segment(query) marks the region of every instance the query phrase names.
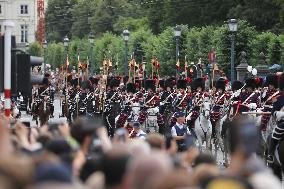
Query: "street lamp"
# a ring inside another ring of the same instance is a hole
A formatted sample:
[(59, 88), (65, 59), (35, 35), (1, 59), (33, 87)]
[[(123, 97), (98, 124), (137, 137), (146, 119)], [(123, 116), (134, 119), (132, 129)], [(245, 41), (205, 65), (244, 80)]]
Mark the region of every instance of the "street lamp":
[[(90, 51), (90, 55), (88, 65), (91, 61), (92, 64), (92, 56), (94, 41), (94, 37), (93, 33), (90, 33), (88, 37), (89, 41), (91, 45)], [(86, 69), (89, 69), (89, 65), (88, 68)]]
[[(178, 62), (179, 56), (179, 39), (181, 35), (181, 27), (177, 25), (176, 27), (175, 25), (174, 31), (174, 35), (176, 39), (176, 63)], [(176, 77), (178, 77), (178, 69), (176, 69)]]
[(43, 61), (44, 65), (44, 69), (43, 67), (44, 75), (46, 72), (46, 61), (45, 56), (46, 58), (46, 51), (47, 45), (48, 43), (46, 39), (42, 44), (44, 49), (44, 63)]
[(236, 19), (230, 19), (228, 22), (229, 31), (231, 32), (230, 39), (231, 37), (231, 83), (234, 82), (235, 76), (234, 65), (235, 57), (235, 33), (237, 30), (238, 24)]
[(127, 75), (128, 71), (128, 44), (130, 33), (127, 29), (123, 31), (123, 36), (125, 43), (125, 56), (124, 61), (125, 59), (124, 66), (124, 70), (125, 76)]
[[(69, 42), (69, 39), (66, 35), (63, 40), (64, 49), (65, 57), (65, 64), (67, 60), (67, 50)], [(66, 84), (67, 82), (67, 77), (66, 79)], [(67, 67), (66, 68), (67, 70)]]

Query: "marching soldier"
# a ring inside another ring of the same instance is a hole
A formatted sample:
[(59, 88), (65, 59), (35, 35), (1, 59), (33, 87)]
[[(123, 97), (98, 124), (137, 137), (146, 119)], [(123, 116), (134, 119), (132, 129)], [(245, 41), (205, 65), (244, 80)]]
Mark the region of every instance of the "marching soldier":
[[(275, 102), (277, 96), (279, 95), (279, 91), (277, 90), (278, 86), (278, 76), (275, 74), (271, 74), (266, 77), (266, 78), (264, 90), (263, 90), (261, 98), (263, 110), (263, 112), (271, 112), (273, 107), (273, 103)], [(271, 116), (272, 115), (264, 114), (261, 118), (261, 129), (262, 131), (266, 131), (267, 124)]]

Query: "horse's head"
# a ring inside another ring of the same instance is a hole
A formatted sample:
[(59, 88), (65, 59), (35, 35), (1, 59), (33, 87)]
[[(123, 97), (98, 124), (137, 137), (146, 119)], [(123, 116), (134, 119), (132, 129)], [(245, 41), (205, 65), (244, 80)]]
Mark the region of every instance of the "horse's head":
[(204, 100), (202, 104), (201, 103), (201, 107), (200, 110), (202, 115), (207, 119), (209, 119), (210, 118), (211, 104), (209, 100)]

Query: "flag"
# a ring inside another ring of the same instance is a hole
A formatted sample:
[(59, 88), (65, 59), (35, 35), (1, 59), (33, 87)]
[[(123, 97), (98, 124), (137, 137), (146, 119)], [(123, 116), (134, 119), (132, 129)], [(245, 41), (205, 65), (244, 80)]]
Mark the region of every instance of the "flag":
[(69, 60), (68, 55), (67, 53), (66, 62), (66, 67), (70, 66), (69, 65)]
[(203, 65), (202, 67), (202, 63), (201, 58), (199, 58), (198, 63), (200, 69), (202, 69)]
[(157, 70), (160, 68), (159, 62), (157, 60), (155, 66)]
[(110, 59), (108, 62), (108, 66), (111, 67), (112, 67), (112, 61)]
[(214, 68), (215, 72), (217, 70), (219, 70), (217, 63), (214, 64)]
[(78, 53), (78, 68), (81, 68), (82, 65), (80, 61), (80, 55)]
[(180, 65), (179, 58), (176, 64), (178, 70), (179, 68), (180, 70)]
[(89, 66), (89, 59), (87, 55), (87, 60), (86, 65)]

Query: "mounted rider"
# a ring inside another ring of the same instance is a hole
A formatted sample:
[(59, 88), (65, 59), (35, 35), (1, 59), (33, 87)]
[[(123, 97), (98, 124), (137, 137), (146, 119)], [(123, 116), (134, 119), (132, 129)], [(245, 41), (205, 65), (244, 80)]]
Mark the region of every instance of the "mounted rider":
[[(275, 74), (271, 74), (267, 76), (264, 84), (265, 86), (263, 89), (261, 97), (261, 99), (263, 110), (261, 111), (266, 112), (271, 112), (273, 108), (273, 103), (275, 102), (276, 98), (279, 94), (278, 85), (278, 76)], [(261, 123), (260, 127), (262, 131), (266, 131), (267, 123), (269, 122), (271, 115), (265, 114), (261, 116)]]
[(156, 89), (156, 85), (155, 80), (149, 79), (145, 81), (145, 90), (147, 90), (147, 92), (144, 97), (144, 105), (142, 111), (140, 112), (139, 119), (138, 119), (140, 124), (143, 124), (145, 122), (147, 115), (147, 111), (149, 108), (153, 108), (158, 106), (160, 100), (159, 96), (155, 93)]
[(230, 94), (226, 89), (227, 82), (225, 79), (221, 78), (216, 82), (215, 89), (216, 87), (216, 93), (214, 94), (213, 95), (214, 100), (213, 105), (214, 103), (212, 110), (210, 114), (210, 118), (212, 125), (212, 135), (215, 136), (215, 130), (216, 122), (221, 118), (221, 114), (224, 107), (228, 105), (228, 100), (229, 100), (231, 95)]
[(199, 117), (200, 113), (200, 105), (203, 101), (205, 97), (208, 97), (208, 93), (205, 92), (205, 83), (204, 78), (198, 78), (193, 81), (193, 92), (192, 107), (190, 111), (190, 115), (188, 117), (187, 123), (190, 128), (194, 128), (194, 124), (196, 119)]
[(277, 124), (272, 133), (271, 143), (270, 143), (268, 151), (268, 155), (267, 159), (268, 163), (274, 163), (275, 159), (274, 153), (280, 140), (282, 140), (284, 135), (284, 74), (283, 72), (279, 79), (279, 95), (277, 95), (276, 100), (273, 105), (272, 111), (272, 115), (276, 117)]

